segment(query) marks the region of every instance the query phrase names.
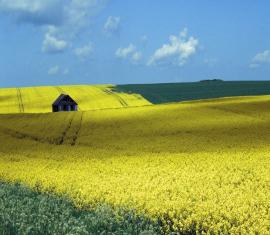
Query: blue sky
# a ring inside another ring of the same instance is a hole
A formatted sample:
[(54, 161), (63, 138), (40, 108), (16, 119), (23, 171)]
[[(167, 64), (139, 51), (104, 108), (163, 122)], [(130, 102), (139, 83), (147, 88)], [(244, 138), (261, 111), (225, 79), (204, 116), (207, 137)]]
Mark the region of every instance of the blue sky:
[(270, 72), (270, 2), (266, 0), (257, 1), (251, 0), (240, 1), (180, 0), (49, 0), (0, 0), (0, 77), (1, 87), (50, 85), (61, 84), (88, 84), (111, 83), (116, 84), (139, 83), (172, 82), (185, 82), (216, 78), (227, 80), (268, 80)]

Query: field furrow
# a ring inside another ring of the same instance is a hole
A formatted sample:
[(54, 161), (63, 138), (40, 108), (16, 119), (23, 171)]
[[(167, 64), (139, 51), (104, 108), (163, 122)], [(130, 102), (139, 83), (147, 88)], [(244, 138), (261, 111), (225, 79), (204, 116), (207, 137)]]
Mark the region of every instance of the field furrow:
[(22, 96), (20, 88), (17, 88), (17, 97), (19, 109), (19, 113), (24, 113), (24, 106), (22, 98)]

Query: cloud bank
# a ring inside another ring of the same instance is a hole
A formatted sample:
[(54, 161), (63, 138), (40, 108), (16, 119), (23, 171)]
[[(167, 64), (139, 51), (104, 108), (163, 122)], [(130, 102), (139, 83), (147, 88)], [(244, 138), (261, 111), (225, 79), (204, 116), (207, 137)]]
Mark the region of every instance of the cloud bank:
[[(108, 0), (0, 0), (0, 12), (6, 14), (17, 22), (20, 23), (28, 23), (40, 27), (44, 32), (44, 39), (42, 45), (42, 51), (47, 53), (64, 52), (70, 43), (82, 29), (91, 25), (92, 17), (96, 15), (106, 4)], [(111, 24), (112, 30), (113, 28), (113, 24)]]
[(63, 2), (59, 0), (15, 0), (0, 0), (0, 11), (6, 13), (15, 19), (18, 23), (30, 23), (36, 25), (43, 25), (52, 24), (56, 25), (60, 24), (63, 19), (64, 15), (64, 10), (63, 6), (61, 6)]

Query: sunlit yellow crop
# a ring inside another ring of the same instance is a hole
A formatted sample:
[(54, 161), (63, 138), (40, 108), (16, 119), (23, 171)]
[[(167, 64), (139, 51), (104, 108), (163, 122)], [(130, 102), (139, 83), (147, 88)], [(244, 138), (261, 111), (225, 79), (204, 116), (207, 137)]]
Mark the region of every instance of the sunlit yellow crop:
[(159, 219), (166, 231), (173, 230), (180, 232), (196, 231), (200, 233), (221, 234), (270, 234), (270, 96), (232, 98), (175, 104), (69, 113), (43, 114), (10, 114), (0, 116), (0, 178), (14, 182), (18, 180), (30, 186), (67, 195), (74, 200), (79, 207), (96, 205), (104, 202), (114, 206), (126, 206), (153, 219)]
[(0, 89), (0, 113), (40, 113), (51, 112), (51, 106), (52, 104), (60, 94), (65, 93), (71, 95), (79, 104), (79, 110), (83, 111), (88, 110), (124, 107), (150, 105), (151, 103), (149, 102), (140, 95), (123, 93), (114, 91), (114, 85), (74, 85), (72, 86), (42, 87), (14, 88)]

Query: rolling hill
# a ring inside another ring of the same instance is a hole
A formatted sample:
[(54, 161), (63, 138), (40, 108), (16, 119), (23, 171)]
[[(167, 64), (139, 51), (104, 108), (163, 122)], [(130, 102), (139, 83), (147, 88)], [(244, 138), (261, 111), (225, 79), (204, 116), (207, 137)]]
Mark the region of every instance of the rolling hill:
[(79, 104), (80, 111), (90, 110), (112, 108), (117, 108), (133, 106), (149, 105), (151, 103), (138, 94), (129, 94), (121, 92), (117, 92), (112, 90), (114, 86), (110, 85), (79, 85), (75, 86), (68, 86), (46, 87), (13, 88), (0, 89), (0, 113), (42, 113), (51, 112), (51, 105), (61, 93), (67, 93), (73, 97)]
[[(270, 96), (224, 98), (201, 101), (193, 101), (180, 103), (100, 110), (95, 110), (66, 113), (0, 114), (0, 175), (2, 180), (11, 184), (18, 182), (29, 189), (26, 193), (18, 193), (24, 202), (32, 190), (71, 199), (78, 211), (100, 211), (103, 205), (121, 213), (111, 216), (123, 226), (142, 219), (151, 222), (152, 230), (167, 234), (174, 232), (186, 234), (204, 233), (221, 234), (268, 234), (270, 230), (268, 223), (269, 219), (270, 167), (269, 149), (270, 107)], [(21, 218), (20, 210), (13, 209), (14, 218)], [(14, 187), (6, 190), (6, 197), (11, 197)], [(104, 213), (111, 214), (104, 211), (102, 221), (108, 221)], [(98, 220), (102, 214), (95, 212)], [(65, 216), (72, 216), (66, 212)], [(21, 225), (13, 223), (15, 227)], [(112, 229), (114, 225), (109, 222)], [(18, 203), (11, 208), (17, 207)]]
[(248, 96), (265, 95), (270, 94), (270, 82), (254, 81), (239, 81), (235, 82), (213, 81), (202, 81), (204, 82), (181, 83), (149, 84), (117, 85), (84, 85), (62, 86), (35, 87), (23, 88), (5, 88), (0, 89), (0, 113), (42, 113), (51, 112), (51, 105), (56, 98), (62, 93), (66, 93), (70, 95), (79, 103), (79, 107), (81, 111), (113, 108), (132, 107), (174, 102), (216, 98), (240, 96)]

